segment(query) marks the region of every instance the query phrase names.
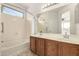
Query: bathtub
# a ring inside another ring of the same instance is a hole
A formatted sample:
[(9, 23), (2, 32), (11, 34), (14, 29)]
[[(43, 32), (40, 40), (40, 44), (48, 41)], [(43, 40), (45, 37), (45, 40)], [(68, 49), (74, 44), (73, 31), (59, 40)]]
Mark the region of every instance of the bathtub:
[[(29, 42), (25, 41), (27, 42), (23, 42), (15, 41), (15, 43), (12, 43), (12, 40), (10, 43), (9, 41), (7, 42), (1, 43), (0, 54), (2, 56), (17, 56), (19, 53), (28, 49)], [(7, 43), (8, 43), (8, 44), (7, 45)]]

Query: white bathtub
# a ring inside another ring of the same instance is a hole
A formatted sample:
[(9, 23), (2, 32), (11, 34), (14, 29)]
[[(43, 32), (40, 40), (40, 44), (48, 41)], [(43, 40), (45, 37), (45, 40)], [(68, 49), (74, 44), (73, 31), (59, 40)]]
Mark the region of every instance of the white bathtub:
[(15, 41), (15, 44), (13, 41), (13, 43), (8, 41), (8, 42), (1, 43), (0, 54), (2, 56), (16, 56), (21, 52), (25, 50), (27, 50), (29, 42), (21, 42)]

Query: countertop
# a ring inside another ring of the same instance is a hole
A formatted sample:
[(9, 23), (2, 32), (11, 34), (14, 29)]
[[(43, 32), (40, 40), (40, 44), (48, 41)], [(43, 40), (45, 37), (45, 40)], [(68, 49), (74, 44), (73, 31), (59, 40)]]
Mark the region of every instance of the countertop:
[(33, 34), (30, 36), (41, 38), (50, 39), (48, 40), (53, 40), (57, 41), (70, 43), (74, 44), (78, 44), (79, 46), (79, 35), (70, 35), (68, 39), (63, 37), (63, 35), (61, 34), (56, 34), (46, 33), (42, 33), (41, 36), (38, 32), (38, 34)]

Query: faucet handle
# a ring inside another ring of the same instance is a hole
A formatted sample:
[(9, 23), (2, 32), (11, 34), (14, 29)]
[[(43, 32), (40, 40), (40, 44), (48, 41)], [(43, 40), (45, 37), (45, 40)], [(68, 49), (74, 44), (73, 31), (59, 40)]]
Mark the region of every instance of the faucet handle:
[(4, 43), (4, 41), (1, 41), (1, 43)]

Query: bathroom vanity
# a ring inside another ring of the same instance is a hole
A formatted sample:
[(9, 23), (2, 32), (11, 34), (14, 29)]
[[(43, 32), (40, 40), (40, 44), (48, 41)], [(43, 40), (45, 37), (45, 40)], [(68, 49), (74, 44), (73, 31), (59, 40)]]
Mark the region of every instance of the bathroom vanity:
[(59, 34), (45, 34), (39, 35), (41, 34), (34, 34), (36, 35), (31, 35), (30, 38), (30, 48), (32, 52), (40, 56), (79, 56), (79, 42), (78, 38), (79, 40), (78, 36), (73, 36), (75, 35), (70, 36), (70, 38), (69, 39), (65, 38), (63, 38), (63, 36)]

